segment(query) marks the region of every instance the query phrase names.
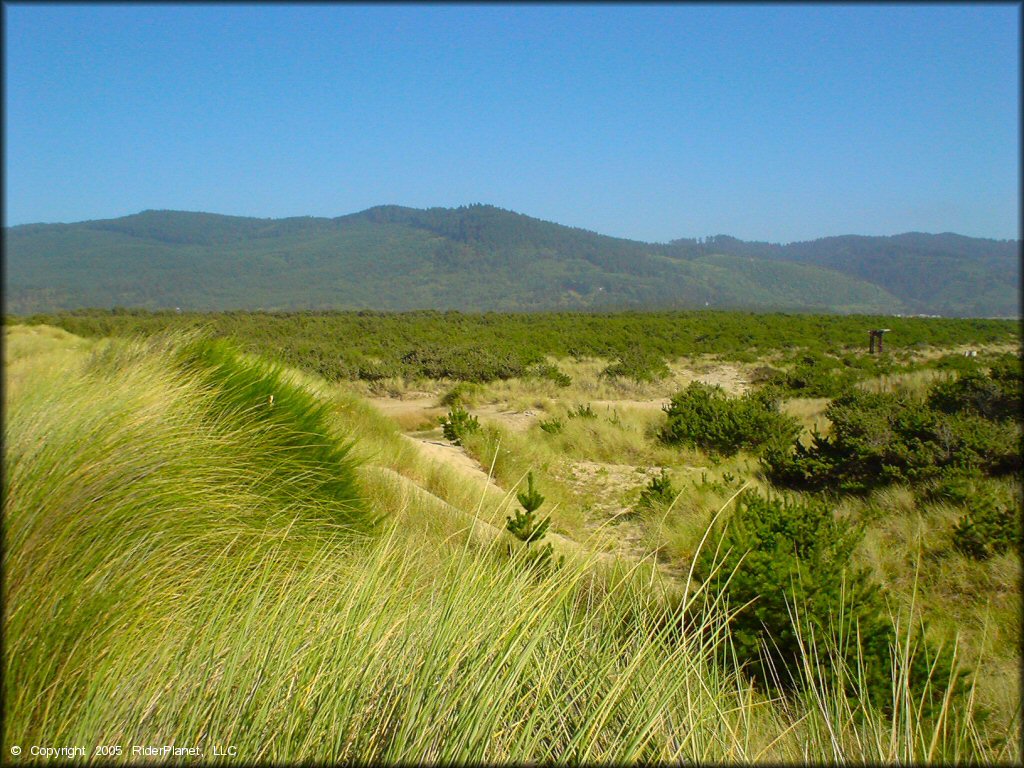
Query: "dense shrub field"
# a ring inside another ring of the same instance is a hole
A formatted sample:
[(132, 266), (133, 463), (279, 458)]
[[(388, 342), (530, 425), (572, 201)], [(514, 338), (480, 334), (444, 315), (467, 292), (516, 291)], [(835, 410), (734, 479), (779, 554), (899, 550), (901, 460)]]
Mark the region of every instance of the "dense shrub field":
[(47, 323), (84, 337), (147, 335), (171, 329), (206, 328), (212, 335), (231, 337), (248, 351), (263, 354), (331, 380), (348, 379), (371, 380), (393, 376), (440, 377), (481, 381), (521, 376), (546, 357), (597, 357), (616, 362), (608, 375), (658, 377), (664, 360), (707, 353), (748, 363), (773, 353), (799, 362), (796, 373), (782, 384), (802, 396), (836, 392), (836, 385), (851, 377), (841, 369), (863, 377), (885, 372), (888, 358), (846, 353), (867, 350), (867, 330), (883, 325), (893, 330), (886, 338), (887, 355), (896, 356), (928, 347), (1017, 341), (1019, 324), (1005, 320), (770, 314), (724, 311), (514, 314), (510, 313), (410, 312), (245, 312), (201, 313), (115, 309), (87, 310), (19, 318), (24, 324)]
[(806, 490), (832, 490), (859, 492), (894, 483), (915, 483), (933, 479), (947, 473), (975, 473), (997, 476), (1018, 472), (1021, 467), (1020, 359), (1008, 355), (993, 366), (989, 374), (972, 373), (932, 387), (923, 401), (902, 393), (871, 393), (852, 389), (832, 401), (825, 412), (832, 425), (829, 435), (815, 434), (809, 447), (797, 441), (789, 447), (771, 446), (761, 458), (768, 478), (777, 485)]

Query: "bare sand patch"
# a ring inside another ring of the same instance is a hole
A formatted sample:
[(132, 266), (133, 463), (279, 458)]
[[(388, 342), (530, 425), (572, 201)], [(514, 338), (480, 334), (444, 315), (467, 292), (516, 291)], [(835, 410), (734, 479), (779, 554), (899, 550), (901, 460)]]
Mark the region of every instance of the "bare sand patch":
[(646, 522), (636, 518), (633, 508), (633, 496), (661, 472), (659, 468), (587, 461), (575, 461), (567, 463), (560, 472), (562, 482), (578, 490), (581, 498), (587, 501), (584, 528), (596, 548), (630, 559), (656, 558), (659, 572), (677, 579), (686, 575), (680, 563), (670, 563), (658, 558), (658, 551), (650, 546)]
[(653, 410), (662, 410), (670, 402), (668, 397), (663, 398), (643, 400), (633, 399), (607, 400), (594, 400), (589, 402), (592, 408), (612, 408), (633, 409), (646, 411)]
[(721, 386), (726, 392), (732, 395), (741, 395), (751, 388), (747, 374), (741, 367), (731, 364), (721, 363), (712, 365), (709, 370), (699, 371), (684, 368), (681, 372), (684, 386), (693, 381), (697, 381), (705, 384)]
[(430, 393), (420, 392), (413, 392), (401, 397), (378, 397), (366, 398), (373, 406), (396, 422), (403, 431), (415, 431), (424, 429), (427, 425), (436, 426), (440, 418), (445, 415), (446, 409), (438, 404), (436, 396)]
[(492, 403), (468, 410), (474, 415), (496, 421), (516, 432), (524, 432), (539, 418), (539, 414), (533, 410), (518, 411), (507, 408), (505, 404), (499, 403)]
[(416, 392), (400, 397), (383, 396), (366, 398), (366, 400), (388, 415), (420, 409), (435, 408), (440, 408), (435, 395), (428, 393)]
[(500, 491), (505, 492), (493, 480), (483, 468), (460, 447), (442, 439), (404, 435), (403, 438), (416, 444), (420, 452), (434, 461), (443, 463), (456, 469), (463, 474), (471, 476), (476, 480), (488, 483)]

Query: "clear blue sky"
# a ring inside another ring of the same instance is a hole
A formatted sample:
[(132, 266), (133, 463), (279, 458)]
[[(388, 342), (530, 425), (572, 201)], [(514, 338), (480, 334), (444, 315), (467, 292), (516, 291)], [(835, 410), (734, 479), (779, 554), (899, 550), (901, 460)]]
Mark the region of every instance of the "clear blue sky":
[(606, 234), (651, 241), (716, 234), (782, 242), (840, 234), (890, 234), (912, 230), (1000, 238), (1020, 237), (1020, 8), (1015, 5), (759, 5), (480, 5), (140, 5), (5, 5), (5, 224), (118, 217), (152, 207), (266, 217), (343, 215), (383, 203), (426, 208), (482, 202)]

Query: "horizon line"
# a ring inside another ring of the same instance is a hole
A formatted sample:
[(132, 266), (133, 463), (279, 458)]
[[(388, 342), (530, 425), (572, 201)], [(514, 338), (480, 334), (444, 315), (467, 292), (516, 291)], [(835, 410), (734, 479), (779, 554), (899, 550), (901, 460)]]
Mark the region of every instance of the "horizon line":
[(785, 241), (746, 239), (723, 233), (719, 233), (700, 236), (682, 236), (663, 241), (650, 241), (603, 233), (583, 227), (567, 224), (502, 207), (493, 203), (464, 203), (458, 206), (432, 206), (421, 208), (393, 203), (376, 204), (360, 210), (333, 216), (323, 216), (308, 214), (288, 216), (259, 216), (173, 208), (145, 208), (135, 212), (112, 217), (85, 219), (74, 221), (34, 221), (15, 224), (3, 223), (3, 229), (31, 226), (69, 226), (97, 222), (114, 221), (148, 213), (176, 213), (206, 215), (228, 218), (274, 221), (294, 219), (316, 219), (330, 221), (357, 215), (381, 208), (399, 208), (415, 211), (441, 210), (454, 211), (464, 208), (479, 207), (491, 208), (558, 226), (574, 229), (605, 237), (650, 245), (666, 245), (685, 240), (700, 241), (710, 238), (727, 237), (746, 243), (759, 243), (782, 246), (834, 238), (851, 237), (893, 237), (918, 234), (932, 236), (950, 235), (978, 240), (989, 240), (995, 242), (1022, 242), (1020, 237), (1012, 238), (966, 235), (951, 231), (933, 232), (910, 230), (888, 234), (864, 234), (851, 232)]

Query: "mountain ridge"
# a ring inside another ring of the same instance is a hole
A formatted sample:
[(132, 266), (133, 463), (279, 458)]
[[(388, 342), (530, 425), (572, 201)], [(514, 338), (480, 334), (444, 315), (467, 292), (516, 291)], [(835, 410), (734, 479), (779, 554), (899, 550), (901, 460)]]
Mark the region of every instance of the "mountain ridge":
[(950, 231), (932, 233), (915, 230), (887, 235), (865, 235), (853, 233), (826, 235), (808, 240), (796, 240), (785, 242), (750, 240), (746, 241), (724, 233), (698, 237), (681, 237), (663, 241), (648, 241), (616, 235), (604, 234), (588, 228), (563, 224), (547, 219), (531, 216), (490, 204), (473, 203), (452, 208), (439, 206), (423, 209), (391, 204), (375, 205), (361, 211), (331, 217), (308, 215), (277, 217), (264, 217), (175, 209), (146, 209), (114, 218), (91, 219), (72, 222), (29, 222), (3, 227), (7, 231), (31, 228), (62, 227), (99, 224), (122, 221), (152, 214), (166, 214), (257, 222), (292, 222), (296, 221), (331, 222), (352, 218), (373, 216), (379, 211), (422, 212), (444, 211), (449, 212), (478, 208), (491, 210), (601, 237), (653, 246), (668, 246), (705, 240), (731, 240), (748, 245), (786, 248), (794, 245), (850, 238), (877, 239), (896, 239), (919, 236), (930, 238), (954, 238), (962, 240), (1001, 244), (1020, 244), (1020, 240), (1012, 239), (970, 236)]
[(183, 307), (193, 309), (423, 309), (502, 310), (656, 308), (724, 308), (1019, 317), (1020, 241), (910, 232), (887, 236), (842, 235), (784, 244), (740, 240), (727, 235), (649, 243), (559, 224), (489, 205), (475, 204), (453, 208), (383, 205), (336, 217), (261, 218), (188, 211), (148, 209), (123, 217), (67, 223), (33, 223), (4, 228), (7, 311), (25, 313), (90, 306)]

